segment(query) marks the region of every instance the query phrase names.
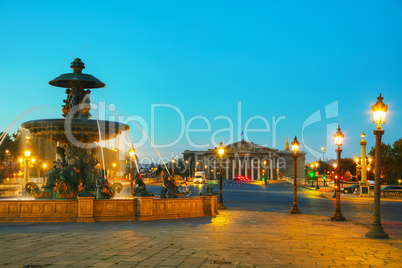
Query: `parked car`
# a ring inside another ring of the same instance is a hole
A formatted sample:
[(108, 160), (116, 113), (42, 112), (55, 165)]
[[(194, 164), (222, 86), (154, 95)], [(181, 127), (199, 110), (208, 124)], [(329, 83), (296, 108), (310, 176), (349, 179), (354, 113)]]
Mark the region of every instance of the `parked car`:
[(236, 176), (232, 179), (234, 180), (243, 181), (250, 181), (250, 178), (245, 176), (240, 176), (242, 175), (238, 176)]
[(402, 186), (396, 185), (388, 185), (381, 188), (382, 192), (384, 190), (402, 190)]
[(343, 188), (343, 193), (353, 193), (358, 186), (359, 185), (353, 185)]

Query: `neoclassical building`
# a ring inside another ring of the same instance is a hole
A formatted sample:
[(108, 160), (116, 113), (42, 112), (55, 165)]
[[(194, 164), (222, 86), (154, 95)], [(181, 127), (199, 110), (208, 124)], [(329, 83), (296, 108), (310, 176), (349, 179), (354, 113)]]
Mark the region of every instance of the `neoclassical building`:
[[(273, 149), (250, 142), (242, 140), (238, 142), (224, 146), (225, 153), (222, 159), (222, 173), (223, 179), (231, 179), (236, 176), (245, 176), (255, 180), (265, 178), (274, 180), (283, 177), (293, 177), (293, 153), (289, 148), (288, 140), (286, 141), (285, 150), (281, 151)], [(194, 176), (194, 171), (205, 171), (208, 179), (212, 179), (219, 178), (219, 170), (220, 168), (217, 148), (204, 151), (193, 151), (187, 150), (183, 152), (184, 160), (188, 163), (188, 167), (190, 172), (190, 176)], [(305, 179), (305, 153), (299, 150), (297, 162), (297, 177)]]

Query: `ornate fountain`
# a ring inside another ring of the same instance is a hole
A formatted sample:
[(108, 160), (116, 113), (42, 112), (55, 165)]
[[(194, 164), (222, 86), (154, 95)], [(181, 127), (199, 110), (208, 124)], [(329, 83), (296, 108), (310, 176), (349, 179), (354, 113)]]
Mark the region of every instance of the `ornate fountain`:
[(121, 184), (109, 185), (102, 172), (97, 169), (98, 161), (94, 156), (98, 146), (97, 142), (112, 139), (124, 131), (129, 130), (128, 125), (117, 122), (98, 120), (91, 120), (90, 106), (90, 89), (106, 87), (103, 82), (91, 75), (81, 73), (85, 67), (83, 62), (77, 57), (71, 64), (74, 73), (62, 74), (48, 83), (53, 86), (66, 88), (67, 97), (63, 100), (62, 111), (62, 119), (47, 119), (24, 122), (21, 127), (28, 129), (33, 135), (57, 142), (57, 153), (53, 168), (46, 173), (46, 184), (42, 190), (33, 182), (26, 183), (26, 191), (33, 194), (36, 199), (56, 199), (75, 198), (79, 195), (90, 195), (95, 192), (95, 198), (103, 199), (113, 197), (116, 191), (121, 191)]

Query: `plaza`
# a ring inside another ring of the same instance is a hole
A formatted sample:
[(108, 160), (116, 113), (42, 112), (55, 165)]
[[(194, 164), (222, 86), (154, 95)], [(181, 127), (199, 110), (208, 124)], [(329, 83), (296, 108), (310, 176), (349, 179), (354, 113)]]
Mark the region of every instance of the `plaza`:
[[(323, 216), (317, 215), (321, 210), (313, 211), (320, 206), (314, 202), (325, 202), (326, 198), (319, 197), (320, 193), (309, 189), (300, 190), (300, 195), (306, 197), (306, 202), (302, 198), (299, 207), (303, 212), (310, 206), (309, 214), (292, 215), (282, 211), (282, 207), (289, 209), (290, 202), (284, 200), (277, 204), (263, 205), (252, 205), (253, 201), (245, 202), (238, 198), (243, 193), (234, 185), (225, 185), (226, 197), (232, 192), (233, 198), (227, 197), (226, 205), (229, 210), (221, 211), (215, 218), (205, 217), (185, 219), (140, 222), (136, 221), (112, 222), (77, 223), (28, 223), (0, 224), (0, 239), (7, 242), (0, 250), (0, 262), (3, 267), (23, 267), (29, 265), (40, 265), (48, 267), (346, 267), (399, 267), (401, 262), (401, 222), (390, 232), (391, 238), (387, 240), (374, 240), (363, 237), (369, 227), (362, 224), (367, 216), (358, 215), (357, 218), (344, 222), (333, 222), (329, 221), (330, 210)], [(266, 194), (277, 200), (282, 200), (275, 197), (291, 191), (290, 184), (283, 182), (273, 183)], [(256, 199), (265, 202), (259, 185), (241, 184), (245, 189), (259, 195)], [(345, 197), (350, 206), (362, 206), (361, 200), (353, 200), (360, 197)], [(346, 217), (356, 209), (344, 207)], [(400, 200), (395, 200), (399, 209), (402, 204)], [(388, 232), (393, 224), (384, 226)]]

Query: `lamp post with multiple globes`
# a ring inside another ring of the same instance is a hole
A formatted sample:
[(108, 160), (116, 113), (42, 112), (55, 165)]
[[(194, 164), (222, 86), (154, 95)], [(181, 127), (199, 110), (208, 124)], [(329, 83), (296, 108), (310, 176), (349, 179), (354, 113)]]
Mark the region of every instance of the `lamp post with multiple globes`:
[(223, 147), (222, 142), (220, 142), (220, 146), (218, 148), (218, 152), (220, 163), (220, 173), (219, 190), (219, 200), (217, 209), (222, 210), (226, 210), (226, 208), (223, 203), (223, 198), (222, 194), (223, 190), (222, 191), (223, 186), (222, 177), (222, 160), (224, 153), (225, 152)]
[(332, 217), (331, 216), (331, 220), (336, 221), (345, 221), (345, 217), (342, 214), (340, 204), (340, 157), (342, 150), (341, 151), (340, 147), (342, 144), (343, 139), (344, 135), (341, 131), (340, 127), (338, 125), (338, 130), (334, 136), (335, 140), (335, 145), (337, 145), (337, 150), (336, 148), (337, 156), (337, 176), (335, 189), (336, 201), (335, 211)]
[(365, 236), (368, 238), (389, 238), (388, 234), (384, 231), (381, 223), (380, 190), (380, 185), (381, 151), (381, 139), (384, 132), (381, 128), (381, 124), (385, 124), (386, 113), (388, 109), (388, 105), (383, 104), (383, 98), (380, 93), (380, 95), (377, 99), (377, 103), (372, 106), (373, 120), (374, 123), (377, 124), (377, 129), (373, 131), (376, 137), (375, 152), (375, 175), (374, 198), (374, 219), (369, 231)]
[(299, 147), (300, 143), (297, 141), (297, 137), (295, 135), (294, 141), (291, 143), (292, 147), (294, 163), (294, 167), (293, 174), (294, 172), (293, 191), (293, 204), (292, 209), (288, 212), (291, 214), (301, 214), (301, 212), (298, 207), (297, 202), (297, 160), (298, 156), (297, 154)]

